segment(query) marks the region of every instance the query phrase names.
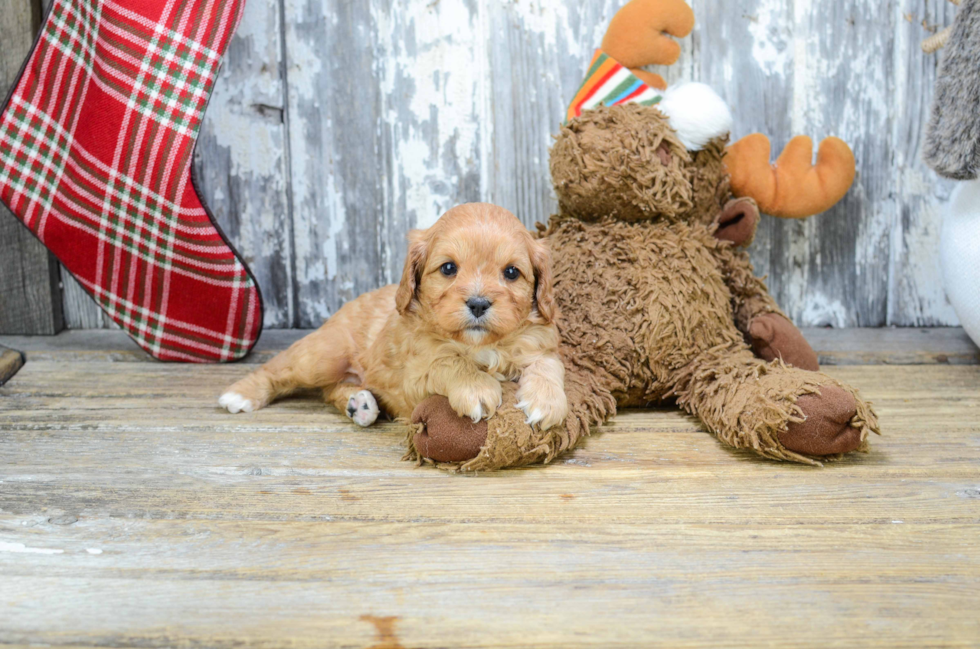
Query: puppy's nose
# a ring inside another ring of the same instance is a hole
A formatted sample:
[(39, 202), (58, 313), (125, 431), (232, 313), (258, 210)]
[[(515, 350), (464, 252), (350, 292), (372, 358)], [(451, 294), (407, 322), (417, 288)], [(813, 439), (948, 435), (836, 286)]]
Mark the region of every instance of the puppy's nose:
[(474, 317), (479, 318), (483, 316), (490, 308), (492, 304), (486, 297), (474, 297), (467, 300), (466, 304)]

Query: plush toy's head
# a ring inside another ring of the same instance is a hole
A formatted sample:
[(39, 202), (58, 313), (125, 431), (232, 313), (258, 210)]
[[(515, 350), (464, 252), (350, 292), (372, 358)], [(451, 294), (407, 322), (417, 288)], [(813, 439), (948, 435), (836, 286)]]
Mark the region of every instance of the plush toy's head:
[(726, 131), (697, 144), (698, 150), (690, 150), (662, 110), (656, 106), (629, 103), (587, 110), (564, 125), (551, 152), (551, 172), (562, 214), (588, 221), (594, 221), (608, 216), (627, 221), (663, 219), (670, 221), (682, 220), (709, 224), (715, 219), (730, 196), (726, 171), (722, 159), (727, 141)]
[[(733, 119), (726, 103), (705, 84), (688, 82), (668, 88), (663, 78), (642, 69), (646, 65), (671, 65), (679, 58), (680, 47), (671, 37), (684, 37), (692, 31), (695, 16), (685, 0), (630, 0), (614, 17), (605, 36), (567, 110), (563, 127), (551, 155), (552, 176), (563, 214), (590, 221), (610, 216), (627, 221), (658, 219), (713, 223), (720, 210), (729, 211), (728, 217), (757, 206), (770, 215), (786, 218), (803, 218), (829, 209), (846, 194), (855, 177), (855, 160), (850, 148), (838, 138), (826, 138), (819, 147), (816, 166), (812, 162), (812, 141), (804, 135), (792, 139), (774, 165), (770, 163), (769, 139), (759, 134), (748, 135), (725, 149)], [(732, 195), (744, 199), (736, 206), (727, 201)], [(723, 214), (718, 225), (727, 223)]]

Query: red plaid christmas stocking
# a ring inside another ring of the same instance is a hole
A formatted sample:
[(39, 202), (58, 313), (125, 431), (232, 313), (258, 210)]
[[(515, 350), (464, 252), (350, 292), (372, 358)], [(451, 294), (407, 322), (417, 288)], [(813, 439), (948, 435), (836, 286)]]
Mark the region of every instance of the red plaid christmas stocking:
[(144, 349), (158, 359), (199, 362), (236, 360), (247, 354), (261, 334), (262, 308), (257, 283), (213, 222), (196, 191), (191, 174), (193, 149), (220, 61), (240, 17), (244, 0), (55, 0), (22, 74), (0, 114), (0, 199), (49, 248), (98, 303)]

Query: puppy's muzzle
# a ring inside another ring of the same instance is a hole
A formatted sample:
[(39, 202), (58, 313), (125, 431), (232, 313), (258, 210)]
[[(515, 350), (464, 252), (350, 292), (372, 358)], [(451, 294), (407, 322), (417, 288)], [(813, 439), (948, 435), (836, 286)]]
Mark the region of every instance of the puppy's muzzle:
[(467, 300), (466, 304), (470, 312), (476, 320), (483, 317), (486, 312), (491, 308), (492, 302), (488, 299), (484, 297), (474, 297)]

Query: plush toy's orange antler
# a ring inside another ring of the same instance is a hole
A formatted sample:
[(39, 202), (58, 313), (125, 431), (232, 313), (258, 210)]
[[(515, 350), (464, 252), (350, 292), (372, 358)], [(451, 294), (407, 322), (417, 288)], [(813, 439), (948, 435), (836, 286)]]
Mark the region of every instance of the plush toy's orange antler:
[(657, 64), (671, 65), (677, 61), (681, 51), (680, 46), (669, 36), (686, 37), (694, 27), (694, 13), (684, 0), (632, 0), (617, 12), (613, 18), (602, 42), (602, 50), (611, 57), (630, 70), (636, 76), (649, 86), (664, 89), (668, 86), (661, 76), (641, 70), (641, 66)]
[(774, 164), (770, 164), (770, 142), (766, 136), (756, 133), (745, 137), (729, 146), (724, 160), (731, 177), (731, 190), (736, 197), (753, 197), (763, 213), (783, 218), (803, 218), (825, 211), (842, 199), (855, 179), (855, 158), (848, 144), (835, 137), (828, 137), (819, 144), (816, 166), (812, 164), (812, 140), (805, 136), (797, 136), (790, 141)]

